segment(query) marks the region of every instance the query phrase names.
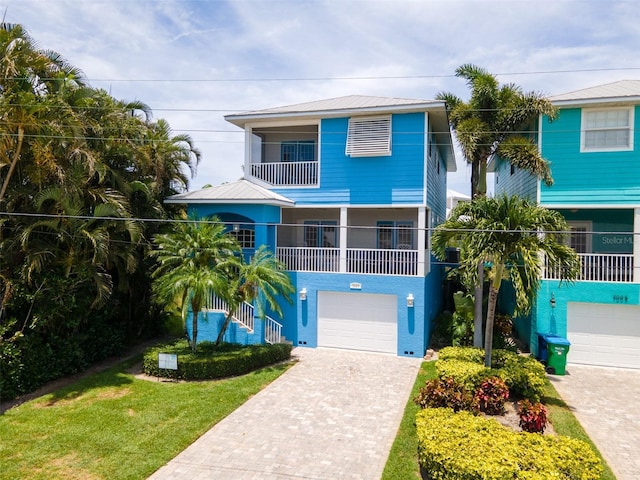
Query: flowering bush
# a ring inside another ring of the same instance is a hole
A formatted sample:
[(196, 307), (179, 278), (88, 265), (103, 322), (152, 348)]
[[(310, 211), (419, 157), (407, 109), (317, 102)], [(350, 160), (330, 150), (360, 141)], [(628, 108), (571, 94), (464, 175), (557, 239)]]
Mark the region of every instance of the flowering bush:
[(519, 404), (518, 414), (520, 419), (519, 425), (523, 431), (531, 433), (543, 433), (547, 424), (547, 408), (541, 403), (532, 403), (527, 400), (522, 400)]
[(498, 377), (490, 377), (483, 380), (476, 391), (475, 396), (478, 402), (479, 407), (481, 411), (489, 415), (499, 415), (503, 414), (505, 410), (504, 406), (505, 402), (509, 396), (509, 390), (504, 381)]

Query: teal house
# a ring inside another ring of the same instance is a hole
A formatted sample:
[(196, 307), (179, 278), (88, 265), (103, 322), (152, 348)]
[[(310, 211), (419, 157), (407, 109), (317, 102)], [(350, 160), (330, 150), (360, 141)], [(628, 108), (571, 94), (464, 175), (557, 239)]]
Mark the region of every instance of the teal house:
[[(456, 168), (445, 103), (440, 101), (361, 96), (349, 96), (225, 116), (226, 120), (245, 131), (244, 176), (239, 181), (177, 195), (166, 201), (184, 204), (201, 217), (218, 216), (237, 238), (248, 256), (260, 245), (267, 245), (285, 265), (297, 292), (292, 305), (282, 301), (284, 318), (255, 318), (251, 305), (244, 306), (229, 331), (227, 340), (248, 343), (287, 341), (302, 347), (328, 347), (389, 353), (403, 356), (422, 357), (429, 343), (433, 321), (442, 306), (442, 267), (432, 260), (430, 249), (430, 229), (444, 220), (446, 213), (446, 174)], [(206, 317), (199, 325), (199, 339), (215, 339), (224, 307), (211, 298)]]
[(495, 192), (521, 195), (537, 201), (543, 206), (559, 211), (569, 223), (571, 230), (570, 243), (581, 258), (582, 267), (580, 279), (573, 284), (559, 283), (557, 273), (546, 268), (535, 308), (530, 319), (520, 319), (518, 326), (521, 336), (529, 340), (533, 352), (537, 347), (537, 333), (552, 333), (567, 337), (571, 343), (567, 362), (572, 363), (640, 368), (640, 137), (635, 130), (635, 117), (640, 111), (640, 80), (611, 83), (551, 97), (552, 102), (559, 108), (559, 117), (552, 122), (543, 117), (534, 131), (543, 157), (550, 161), (554, 184), (548, 187), (507, 163), (497, 160), (491, 165), (495, 175)]

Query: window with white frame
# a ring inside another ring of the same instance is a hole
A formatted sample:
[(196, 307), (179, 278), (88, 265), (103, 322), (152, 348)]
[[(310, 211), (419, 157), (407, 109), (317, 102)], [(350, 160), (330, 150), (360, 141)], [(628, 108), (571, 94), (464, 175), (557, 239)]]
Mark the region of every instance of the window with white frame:
[(292, 162), (315, 161), (315, 141), (311, 140), (295, 140), (293, 141), (285, 141), (281, 142), (281, 162)]
[(581, 151), (602, 151), (633, 150), (633, 127), (634, 121), (633, 108), (622, 108), (594, 109), (582, 109), (582, 116), (581, 141)]
[(386, 116), (366, 117), (353, 117), (349, 119), (346, 148), (346, 155), (354, 157), (379, 156), (387, 156), (391, 155), (391, 115)]
[(578, 253), (591, 253), (592, 249), (591, 233), (592, 231), (592, 222), (588, 221), (569, 221), (568, 223), (570, 227), (571, 233), (569, 237), (569, 246), (574, 249)]
[(243, 249), (251, 249), (255, 248), (255, 231), (251, 228), (241, 227), (239, 228), (234, 228), (229, 232), (238, 242)]

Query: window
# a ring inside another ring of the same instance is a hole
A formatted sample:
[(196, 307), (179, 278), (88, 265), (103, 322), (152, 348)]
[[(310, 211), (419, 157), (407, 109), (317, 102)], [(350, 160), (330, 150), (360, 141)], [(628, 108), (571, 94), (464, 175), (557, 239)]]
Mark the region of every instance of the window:
[(585, 222), (571, 222), (570, 220), (569, 224), (571, 231), (569, 239), (569, 246), (574, 249), (578, 253), (591, 253), (591, 236), (592, 226), (591, 222), (583, 221)]
[(378, 221), (377, 238), (378, 249), (402, 249), (409, 250), (413, 249), (413, 222)]
[(332, 248), (337, 246), (337, 221), (306, 221), (304, 229), (304, 238), (305, 246), (310, 247), (328, 247)]
[(292, 162), (315, 161), (315, 140), (297, 140), (295, 141), (283, 141), (281, 144), (281, 162)]
[(349, 120), (347, 136), (346, 155), (354, 157), (375, 156), (387, 156), (391, 155), (391, 115), (386, 116), (351, 118)]
[(581, 151), (600, 151), (633, 150), (633, 125), (634, 121), (633, 110), (630, 108), (611, 108), (609, 109), (582, 109), (582, 116), (581, 143)]
[(235, 228), (229, 232), (238, 242), (243, 249), (251, 249), (255, 248), (255, 230), (248, 228), (241, 228), (237, 230)]

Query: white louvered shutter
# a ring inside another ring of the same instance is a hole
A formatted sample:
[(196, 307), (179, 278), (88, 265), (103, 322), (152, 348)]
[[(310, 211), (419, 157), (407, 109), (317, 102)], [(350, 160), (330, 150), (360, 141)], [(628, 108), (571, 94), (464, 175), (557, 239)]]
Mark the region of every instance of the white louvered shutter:
[(346, 155), (355, 157), (370, 156), (386, 156), (391, 155), (391, 115), (387, 116), (367, 117), (358, 117), (350, 118), (348, 128), (346, 150)]

